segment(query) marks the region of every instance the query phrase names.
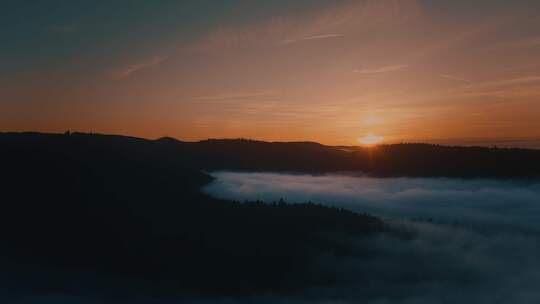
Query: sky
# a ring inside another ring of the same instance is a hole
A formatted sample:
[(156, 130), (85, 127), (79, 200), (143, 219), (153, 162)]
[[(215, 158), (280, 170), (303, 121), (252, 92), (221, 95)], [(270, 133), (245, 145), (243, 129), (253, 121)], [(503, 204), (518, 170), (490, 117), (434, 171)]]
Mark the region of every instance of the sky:
[(3, 0), (0, 5), (0, 131), (26, 131), (63, 132), (67, 130), (130, 135), (151, 138), (170, 136), (183, 140), (199, 140), (209, 138), (249, 138), (272, 141), (314, 141), (334, 145), (357, 145), (359, 138), (382, 139), (386, 142), (423, 142), (463, 145), (496, 145), (540, 147), (540, 2), (536, 0), (503, 1), (499, 0), (358, 0), (354, 1), (306, 0), (287, 1), (281, 0), (89, 1), (21, 1)]

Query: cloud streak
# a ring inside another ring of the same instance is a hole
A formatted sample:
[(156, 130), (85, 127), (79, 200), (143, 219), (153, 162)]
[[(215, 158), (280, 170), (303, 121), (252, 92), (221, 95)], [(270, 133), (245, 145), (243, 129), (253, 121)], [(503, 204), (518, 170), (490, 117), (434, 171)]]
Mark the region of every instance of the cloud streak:
[(320, 34), (322, 35), (317, 35), (309, 36), (298, 39), (291, 39), (285, 40), (280, 43), (280, 45), (284, 45), (291, 44), (304, 41), (317, 40), (328, 39), (345, 37), (344, 36), (343, 34)]
[(273, 91), (259, 91), (257, 92), (245, 92), (225, 93), (221, 94), (209, 95), (195, 97), (192, 99), (199, 100), (217, 101), (224, 100), (244, 100), (263, 99), (276, 96), (276, 93)]
[(461, 77), (455, 76), (448, 74), (439, 74), (439, 76), (450, 80), (472, 84), (473, 82), (467, 79)]
[(357, 69), (353, 70), (354, 73), (365, 74), (375, 74), (391, 72), (397, 71), (405, 69), (409, 67), (409, 65), (391, 65), (393, 66), (388, 66), (372, 69)]
[(166, 57), (158, 56), (156, 56), (146, 61), (129, 65), (125, 67), (119, 69), (113, 72), (113, 76), (116, 78), (125, 78), (130, 76), (141, 71), (152, 67), (161, 64), (165, 59), (166, 61)]
[(540, 36), (535, 36), (537, 37), (532, 37), (511, 41), (509, 42), (499, 43), (493, 46), (486, 48), (489, 50), (511, 50), (516, 49), (518, 50), (523, 49), (534, 48), (540, 46)]

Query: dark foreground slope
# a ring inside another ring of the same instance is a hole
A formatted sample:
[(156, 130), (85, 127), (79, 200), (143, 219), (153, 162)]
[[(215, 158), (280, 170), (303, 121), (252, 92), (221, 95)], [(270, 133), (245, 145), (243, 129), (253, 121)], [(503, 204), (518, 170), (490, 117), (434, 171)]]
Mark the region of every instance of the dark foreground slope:
[[(185, 159), (173, 156), (157, 142), (125, 137), (81, 135), (1, 134), (0, 139), (1, 197), (0, 214), (0, 283), (3, 289), (15, 294), (21, 289), (70, 292), (79, 292), (82, 285), (103, 284), (101, 292), (124, 294), (142, 293), (153, 294), (198, 293), (206, 295), (245, 295), (270, 291), (287, 292), (319, 284), (330, 284), (336, 278), (324, 272), (314, 272), (310, 264), (321, 254), (344, 255), (349, 249), (345, 240), (349, 236), (361, 237), (384, 231), (384, 225), (378, 220), (368, 216), (311, 204), (295, 205), (227, 202), (213, 199), (201, 194), (198, 189), (212, 178), (197, 170), (185, 168)], [(89, 277), (81, 274), (90, 274), (97, 279), (92, 283), (74, 278)]]

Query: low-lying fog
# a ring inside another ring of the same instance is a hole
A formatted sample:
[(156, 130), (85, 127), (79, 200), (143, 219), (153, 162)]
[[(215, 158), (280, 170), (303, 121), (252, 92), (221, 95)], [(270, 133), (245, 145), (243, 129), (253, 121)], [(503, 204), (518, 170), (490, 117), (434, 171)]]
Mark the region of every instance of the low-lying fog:
[[(341, 278), (340, 286), (320, 287), (304, 292), (307, 298), (332, 300), (337, 298), (346, 303), (540, 303), (540, 236), (540, 181), (467, 180), (440, 178), (392, 178), (382, 179), (341, 175), (323, 175), (319, 176), (261, 173), (218, 172), (213, 174), (216, 179), (203, 190), (216, 197), (237, 200), (260, 200), (271, 202), (282, 198), (288, 202), (300, 203), (310, 201), (379, 216), (399, 229), (406, 229), (416, 232), (416, 237), (410, 241), (386, 236), (356, 240), (357, 252), (347, 257), (322, 256), (314, 267), (334, 272)], [(433, 219), (433, 222), (414, 221), (418, 219)], [(277, 298), (268, 302), (278, 302)], [(365, 255), (366, 250), (373, 254)]]
[(440, 178), (376, 178), (341, 175), (302, 175), (263, 173), (216, 172), (212, 174), (216, 179), (202, 190), (214, 197), (235, 200), (261, 200), (265, 202), (277, 201), (282, 198), (291, 203), (313, 202), (347, 209), (359, 212), (366, 212), (384, 219), (432, 219), (437, 222), (452, 223), (464, 223), (481, 228), (485, 226), (503, 226), (536, 231), (540, 231), (540, 181), (492, 180), (475, 180)]

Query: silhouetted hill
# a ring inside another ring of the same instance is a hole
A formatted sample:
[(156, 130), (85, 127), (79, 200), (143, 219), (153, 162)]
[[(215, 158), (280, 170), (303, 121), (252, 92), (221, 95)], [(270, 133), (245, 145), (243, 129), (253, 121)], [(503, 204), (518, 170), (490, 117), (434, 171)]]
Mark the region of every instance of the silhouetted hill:
[(318, 173), (344, 171), (359, 171), (373, 176), (390, 177), (453, 177), (518, 178), (540, 177), (540, 150), (508, 148), (465, 147), (418, 144), (406, 144), (384, 145), (370, 148), (356, 147), (333, 147), (310, 142), (267, 142), (240, 139), (236, 140), (209, 140), (198, 142), (156, 141), (173, 155), (178, 155), (189, 166), (209, 171), (218, 170), (271, 171), (275, 172), (288, 171)]
[(422, 144), (397, 144), (395, 145), (386, 145), (374, 148), (373, 151), (359, 151), (354, 153), (360, 158), (368, 159), (366, 171), (378, 176), (406, 176), (453, 177), (522, 178), (540, 177), (540, 150), (509, 148), (463, 147), (456, 147)]
[(328, 146), (307, 142), (274, 143), (246, 140), (208, 140), (199, 142), (169, 142), (165, 145), (172, 155), (178, 155), (190, 166), (210, 171), (215, 170), (276, 171), (292, 171), (318, 173), (342, 171), (360, 171), (373, 176), (398, 177), (485, 177), (489, 178), (540, 177), (540, 150), (478, 147), (453, 147), (423, 144), (407, 144), (385, 145), (370, 148), (354, 147), (345, 148)]
[(242, 139), (215, 139), (196, 142), (184, 142), (171, 138), (162, 138), (154, 141), (129, 137), (79, 133), (64, 135), (27, 133), (0, 133), (0, 143), (10, 142), (30, 146), (43, 145), (50, 149), (65, 150), (65, 145), (71, 145), (71, 149), (87, 149), (105, 152), (109, 150), (121, 152), (124, 157), (140, 157), (164, 160), (183, 167), (206, 171), (225, 170), (319, 173), (343, 171), (357, 171), (374, 176), (395, 177), (457, 177), (518, 178), (540, 177), (540, 150), (500, 148), (470, 147), (453, 147), (423, 144), (407, 144), (383, 145), (371, 148), (353, 147), (333, 147), (311, 142), (266, 142)]
[[(324, 253), (340, 255), (347, 252), (349, 246), (342, 240), (352, 236), (360, 237), (387, 230), (381, 221), (369, 216), (312, 204), (289, 205), (282, 202), (271, 205), (254, 202), (239, 203), (212, 199), (198, 190), (212, 178), (198, 170), (186, 167), (181, 155), (169, 150), (171, 143), (174, 148), (184, 145), (171, 140), (151, 141), (127, 137), (86, 134), (56, 135), (31, 133), (19, 134), (0, 134), (0, 156), (2, 199), (0, 214), (0, 264), (3, 274), (13, 278), (2, 287), (15, 290), (23, 284), (15, 278), (25, 277), (24, 286), (33, 290), (46, 286), (52, 290), (67, 288), (75, 274), (91, 274), (112, 293), (121, 293), (124, 288), (132, 292), (155, 293), (199, 292), (204, 294), (232, 295), (271, 291), (286, 292), (302, 287), (331, 282), (336, 279), (323, 273), (313, 273), (311, 265), (314, 259)], [(36, 272), (42, 277), (33, 278)]]

